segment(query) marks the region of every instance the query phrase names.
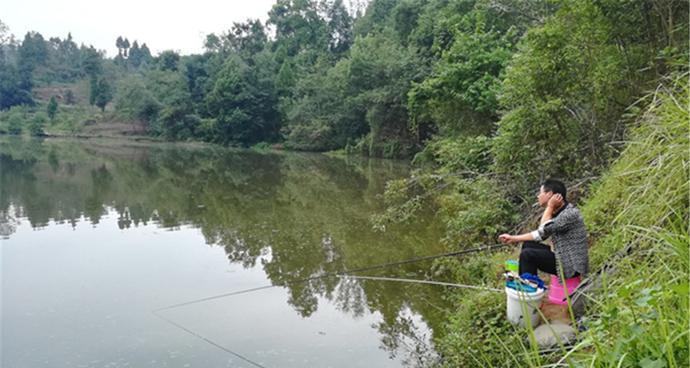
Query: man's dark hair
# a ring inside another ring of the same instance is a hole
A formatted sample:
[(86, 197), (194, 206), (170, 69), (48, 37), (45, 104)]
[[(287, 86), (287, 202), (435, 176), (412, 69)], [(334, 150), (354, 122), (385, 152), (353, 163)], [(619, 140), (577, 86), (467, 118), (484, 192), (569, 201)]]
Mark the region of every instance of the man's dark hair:
[(566, 197), (566, 187), (563, 182), (553, 179), (546, 179), (542, 184), (543, 187), (545, 192), (550, 192), (554, 193), (561, 194), (561, 195), (565, 201)]

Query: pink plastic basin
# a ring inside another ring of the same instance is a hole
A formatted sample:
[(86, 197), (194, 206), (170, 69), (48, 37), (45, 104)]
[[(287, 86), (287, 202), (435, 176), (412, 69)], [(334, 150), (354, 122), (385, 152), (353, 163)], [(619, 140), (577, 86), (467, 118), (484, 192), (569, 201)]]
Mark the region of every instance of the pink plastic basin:
[(551, 282), (549, 288), (549, 292), (548, 299), (551, 304), (567, 305), (566, 295), (573, 292), (581, 282), (581, 277), (577, 276), (572, 278), (566, 279), (565, 286), (561, 285), (560, 281), (558, 277), (552, 274), (551, 278)]

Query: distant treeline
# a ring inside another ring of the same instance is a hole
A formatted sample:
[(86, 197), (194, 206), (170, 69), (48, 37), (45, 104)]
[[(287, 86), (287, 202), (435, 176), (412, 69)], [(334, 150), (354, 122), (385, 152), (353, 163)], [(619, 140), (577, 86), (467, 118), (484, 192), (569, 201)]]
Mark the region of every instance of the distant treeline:
[(170, 50), (153, 57), (146, 44), (120, 35), (114, 42), (119, 54), (111, 59), (92, 47), (76, 46), (71, 37), (44, 39), (39, 33), (29, 32), (20, 43), (12, 39), (6, 27), (2, 27), (0, 108), (32, 103), (32, 86), (88, 79), (90, 87), (89, 102), (104, 109), (111, 101), (118, 118), (143, 121), (151, 134), (174, 140), (194, 139), (223, 144), (253, 145), (260, 142), (281, 143), (290, 149), (320, 151), (342, 149), (372, 156), (409, 157), (423, 150), (427, 158), (450, 149), (474, 153), (463, 156), (463, 165), (485, 167), (494, 160), (497, 165), (517, 163), (522, 170), (532, 170), (554, 140), (564, 141), (555, 154), (554, 167), (586, 168), (588, 161), (598, 165), (608, 159), (606, 143), (621, 134), (619, 118), (627, 106), (655, 79), (687, 53), (686, 5), (683, 1), (463, 0), (372, 0), (364, 9), (351, 10), (340, 0), (278, 0), (269, 12), (267, 21), (250, 20), (232, 25), (225, 33), (207, 35), (204, 54), (184, 56)]

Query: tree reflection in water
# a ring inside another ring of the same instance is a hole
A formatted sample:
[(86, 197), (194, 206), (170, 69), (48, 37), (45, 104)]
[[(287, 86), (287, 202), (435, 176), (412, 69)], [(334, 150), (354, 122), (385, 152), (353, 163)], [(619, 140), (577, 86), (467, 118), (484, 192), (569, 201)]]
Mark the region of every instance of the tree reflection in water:
[[(248, 267), (260, 266), (274, 285), (285, 286), (289, 292), (289, 304), (304, 318), (317, 311), (319, 297), (327, 298), (341, 310), (354, 316), (360, 316), (366, 312), (380, 313), (383, 322), (376, 326), (381, 335), (381, 345), (392, 354), (404, 349), (411, 351), (409, 365), (425, 365), (433, 354), (422, 324), (431, 327), (434, 334), (443, 334), (440, 324), (446, 307), (440, 287), (345, 279), (317, 276), (446, 251), (438, 244), (439, 230), (431, 219), (407, 226), (393, 226), (385, 233), (373, 232), (369, 216), (382, 210), (380, 197), (387, 181), (407, 174), (407, 167), (399, 162), (328, 157), (324, 155), (289, 153), (261, 153), (212, 147), (187, 147), (101, 141), (24, 140), (4, 137), (0, 142), (0, 227), (5, 238), (12, 235), (15, 218), (27, 218), (34, 228), (46, 227), (50, 221), (75, 225), (84, 217), (94, 226), (110, 211), (117, 213), (117, 225), (122, 230), (150, 223), (169, 229), (190, 226), (200, 229), (208, 244), (223, 247), (229, 261)], [(381, 271), (392, 277), (423, 273), (430, 266), (428, 262)]]

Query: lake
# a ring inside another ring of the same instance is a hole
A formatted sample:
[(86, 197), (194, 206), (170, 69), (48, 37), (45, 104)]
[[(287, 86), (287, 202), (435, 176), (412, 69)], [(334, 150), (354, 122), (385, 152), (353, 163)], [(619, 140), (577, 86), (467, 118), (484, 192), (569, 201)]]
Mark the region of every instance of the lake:
[[(449, 291), (441, 286), (336, 276), (338, 273), (449, 251), (441, 243), (442, 229), (431, 214), (405, 226), (392, 224), (383, 231), (375, 230), (371, 217), (385, 210), (383, 194), (387, 180), (409, 176), (409, 165), (398, 161), (348, 158), (288, 152), (264, 152), (197, 145), (181, 145), (108, 140), (30, 139), (0, 136), (0, 221), (2, 281), (2, 367), (414, 367), (432, 364), (440, 358), (434, 352), (433, 337), (442, 334), (444, 313), (452, 307), (444, 297)], [(429, 275), (430, 261), (353, 272), (358, 276), (423, 279)]]

